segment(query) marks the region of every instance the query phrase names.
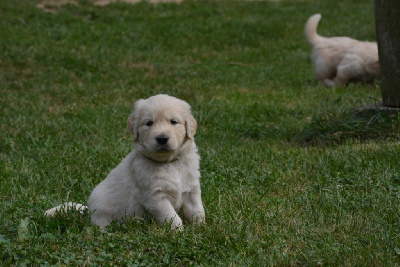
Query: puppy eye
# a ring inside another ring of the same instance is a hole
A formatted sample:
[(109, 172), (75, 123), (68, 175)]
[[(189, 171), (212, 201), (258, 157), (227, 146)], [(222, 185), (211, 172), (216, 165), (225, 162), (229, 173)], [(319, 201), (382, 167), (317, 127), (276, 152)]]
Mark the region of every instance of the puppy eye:
[(151, 126), (153, 125), (153, 121), (147, 121), (145, 125), (150, 127)]
[(172, 119), (171, 122), (172, 125), (174, 125), (178, 123), (177, 121)]

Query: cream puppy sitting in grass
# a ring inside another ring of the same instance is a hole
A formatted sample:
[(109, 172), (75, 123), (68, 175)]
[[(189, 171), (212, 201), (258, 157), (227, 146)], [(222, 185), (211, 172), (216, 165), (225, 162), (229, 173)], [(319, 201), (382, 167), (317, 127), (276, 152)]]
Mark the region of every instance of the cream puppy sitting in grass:
[(309, 18), (305, 26), (305, 33), (308, 43), (312, 46), (311, 59), (315, 69), (315, 75), (316, 79), (323, 81), (326, 86), (345, 86), (350, 82), (372, 82), (380, 76), (380, 73), (377, 44), (374, 42), (363, 42), (347, 37), (323, 37), (317, 34), (317, 27), (321, 18), (321, 14), (315, 14)]
[(194, 140), (197, 124), (191, 113), (189, 103), (167, 95), (157, 95), (144, 100), (140, 100), (136, 102), (133, 114), (128, 118), (128, 126), (135, 143), (134, 149), (92, 192), (89, 198), (87, 207), (77, 203), (69, 202), (46, 211), (47, 217), (52, 217), (58, 212), (64, 212), (70, 209), (84, 210), (88, 208), (91, 214), (91, 222), (103, 228), (113, 221), (122, 221), (126, 217), (146, 217), (146, 214), (150, 214), (160, 223), (171, 223), (171, 229), (183, 229), (182, 220), (178, 214), (181, 208), (185, 219), (191, 223), (202, 223), (206, 219), (201, 197), (199, 164), (200, 160)]

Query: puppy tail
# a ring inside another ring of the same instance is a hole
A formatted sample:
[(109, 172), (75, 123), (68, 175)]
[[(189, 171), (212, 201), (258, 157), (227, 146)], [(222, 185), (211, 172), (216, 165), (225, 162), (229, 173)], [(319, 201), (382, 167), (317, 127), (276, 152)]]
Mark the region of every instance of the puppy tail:
[(316, 42), (322, 37), (317, 34), (317, 27), (319, 22), (321, 18), (321, 14), (315, 14), (309, 18), (305, 26), (305, 35), (307, 40), (310, 45), (312, 45)]
[(55, 216), (56, 214), (61, 213), (66, 213), (70, 210), (76, 210), (80, 212), (81, 213), (83, 213), (88, 207), (82, 204), (78, 203), (71, 202), (67, 202), (48, 210), (45, 212), (45, 216), (50, 217), (50, 218)]

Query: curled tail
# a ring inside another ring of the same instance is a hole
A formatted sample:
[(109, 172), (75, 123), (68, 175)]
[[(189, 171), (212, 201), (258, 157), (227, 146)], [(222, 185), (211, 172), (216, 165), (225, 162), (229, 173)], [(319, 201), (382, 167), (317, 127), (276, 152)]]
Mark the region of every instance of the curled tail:
[(307, 40), (309, 44), (313, 45), (319, 38), (321, 38), (322, 37), (317, 34), (317, 27), (319, 22), (321, 18), (321, 14), (315, 14), (309, 18), (305, 26), (305, 35)]
[(76, 210), (80, 212), (80, 213), (84, 213), (82, 212), (87, 209), (87, 206), (86, 206), (82, 204), (71, 202), (67, 202), (65, 203), (48, 210), (45, 212), (45, 216), (49, 217), (53, 217), (58, 213), (66, 213), (70, 210)]

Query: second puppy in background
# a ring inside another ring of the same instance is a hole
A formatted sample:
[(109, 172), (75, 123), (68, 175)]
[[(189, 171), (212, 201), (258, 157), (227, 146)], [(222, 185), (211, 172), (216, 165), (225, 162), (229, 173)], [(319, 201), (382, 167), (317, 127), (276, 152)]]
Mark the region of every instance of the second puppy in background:
[(317, 27), (321, 18), (321, 14), (315, 14), (309, 18), (305, 26), (305, 33), (308, 43), (312, 46), (311, 59), (314, 66), (316, 79), (323, 81), (326, 86), (345, 86), (350, 82), (372, 82), (380, 76), (380, 71), (378, 54), (378, 50), (376, 42), (364, 42), (346, 37), (323, 37), (317, 34)]

